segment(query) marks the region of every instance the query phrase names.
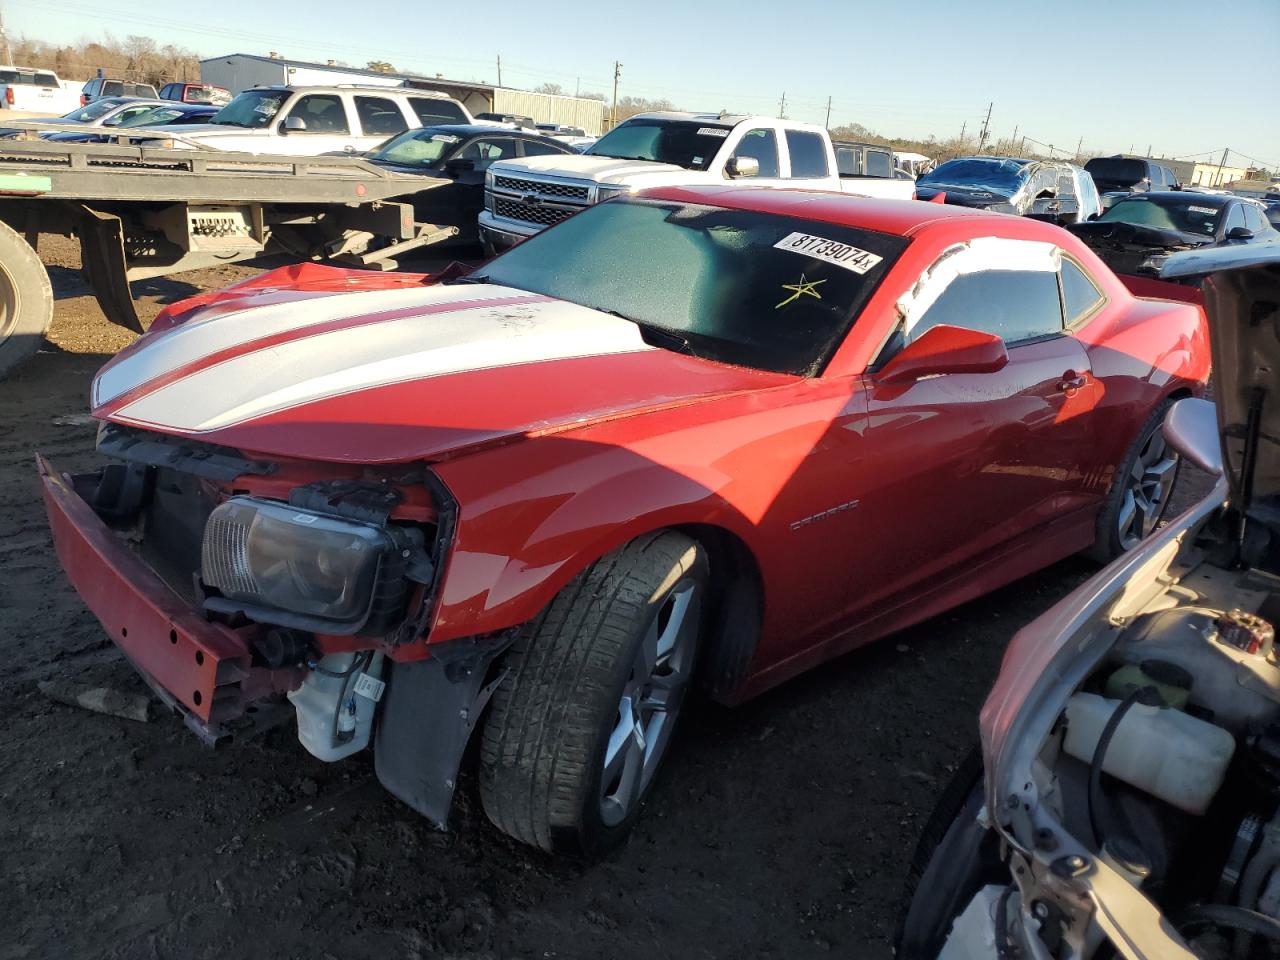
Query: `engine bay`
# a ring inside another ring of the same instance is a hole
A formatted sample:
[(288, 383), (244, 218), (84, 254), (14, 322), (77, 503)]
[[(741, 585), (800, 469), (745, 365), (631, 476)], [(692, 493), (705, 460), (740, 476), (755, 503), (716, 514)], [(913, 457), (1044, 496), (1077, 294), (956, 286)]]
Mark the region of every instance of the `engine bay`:
[[(1234, 570), (1202, 560), (1123, 626), (1116, 643), (1069, 700), (1040, 753), (1036, 771), (1040, 795), (1067, 832), (1106, 863), (1155, 904), (1196, 955), (1210, 960), (1244, 960), (1280, 956), (1280, 665), (1275, 644), (1275, 625), (1280, 622), (1280, 577), (1255, 569)], [(1069, 921), (1045, 910), (1038, 939), (1046, 943), (1061, 942)], [(1104, 943), (1093, 956), (1112, 956)]]

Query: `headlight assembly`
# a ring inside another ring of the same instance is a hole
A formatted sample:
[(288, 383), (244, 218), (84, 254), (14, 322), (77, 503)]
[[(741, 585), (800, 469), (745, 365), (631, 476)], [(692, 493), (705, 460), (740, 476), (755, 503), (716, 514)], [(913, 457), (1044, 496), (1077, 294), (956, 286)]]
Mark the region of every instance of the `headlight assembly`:
[(597, 203), (605, 201), (614, 197), (630, 195), (633, 191), (632, 187), (628, 186), (604, 185), (598, 185), (595, 189), (595, 202)]
[(384, 619), (389, 598), (401, 609), (408, 590), (403, 559), (421, 545), (420, 533), (415, 544), (398, 542), (418, 531), (400, 531), (251, 497), (235, 497), (215, 508), (206, 523), (202, 547), (202, 581), (221, 595), (207, 597), (205, 607), (222, 612), (242, 612), (257, 621), (339, 634), (357, 633), (365, 626), (381, 628), (374, 620)]

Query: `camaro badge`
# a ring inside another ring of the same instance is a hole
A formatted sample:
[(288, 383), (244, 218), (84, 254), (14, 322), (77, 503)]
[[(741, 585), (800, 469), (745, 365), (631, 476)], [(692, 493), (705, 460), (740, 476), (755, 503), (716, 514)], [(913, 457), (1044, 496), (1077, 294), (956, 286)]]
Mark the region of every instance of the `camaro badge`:
[(817, 281), (807, 281), (805, 276), (802, 272), (800, 280), (797, 284), (786, 284), (782, 285), (783, 290), (793, 291), (791, 296), (776, 305), (776, 310), (798, 299), (803, 295), (811, 296), (821, 301), (821, 295), (815, 288), (826, 281), (825, 279)]

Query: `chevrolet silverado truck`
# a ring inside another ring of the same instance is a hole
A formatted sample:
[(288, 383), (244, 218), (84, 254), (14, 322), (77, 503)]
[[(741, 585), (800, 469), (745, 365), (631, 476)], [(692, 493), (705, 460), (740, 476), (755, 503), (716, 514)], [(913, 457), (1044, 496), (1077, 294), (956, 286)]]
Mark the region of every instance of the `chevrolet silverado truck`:
[(489, 254), (505, 248), (599, 201), (656, 187), (708, 185), (741, 182), (754, 186), (832, 191), (895, 199), (913, 199), (915, 181), (895, 176), (891, 163), (883, 176), (850, 167), (848, 158), (838, 156), (828, 131), (821, 126), (765, 117), (675, 112), (642, 114), (624, 121), (578, 156), (551, 156), (499, 162), (491, 166), (486, 176), (485, 208), (479, 219), (481, 240)]
[(737, 704), (841, 653), (936, 614), (1084, 549), (1105, 560), (1138, 545), (1160, 523), (1178, 463), (1157, 436), (1169, 402), (1203, 393), (1210, 361), (1203, 315), (1189, 303), (1136, 298), (1079, 239), (1048, 223), (946, 205), (730, 186), (665, 188), (596, 205), (465, 275), (410, 275), (296, 265), (166, 308), (143, 337), (101, 369), (90, 392), (103, 468), (73, 475), (39, 460), (56, 551), (75, 589), (154, 690), (204, 740), (220, 741), (293, 706), (303, 747), (329, 762), (371, 747), (378, 780), (411, 808), (444, 827), (465, 756), (487, 816), (508, 835), (549, 851), (594, 855), (621, 841), (643, 808), (695, 684), (724, 704)]

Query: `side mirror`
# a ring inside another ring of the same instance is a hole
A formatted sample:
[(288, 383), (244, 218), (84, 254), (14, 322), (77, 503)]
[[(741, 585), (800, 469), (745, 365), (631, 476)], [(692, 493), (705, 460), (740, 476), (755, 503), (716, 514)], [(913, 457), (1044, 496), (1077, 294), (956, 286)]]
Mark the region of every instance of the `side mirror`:
[(449, 160), (445, 164), (446, 171), (455, 175), (476, 170), (476, 164), (473, 159), (458, 157)]
[(1170, 409), (1162, 426), (1163, 436), (1171, 447), (1190, 462), (1204, 470), (1219, 476), (1224, 472), (1216, 409), (1212, 402), (1196, 398), (1185, 398), (1177, 401)]
[(1244, 241), (1254, 239), (1254, 232), (1247, 227), (1241, 226), (1237, 226), (1230, 229), (1226, 235), (1226, 240), (1235, 240)]
[(759, 162), (756, 158), (741, 156), (734, 156), (729, 159), (726, 165), (726, 174), (733, 179), (758, 177), (759, 173)]
[(1008, 355), (1003, 341), (995, 335), (948, 325), (938, 325), (931, 328), (896, 354), (876, 375), (877, 382), (887, 384), (906, 384), (928, 377), (950, 374), (976, 374), (997, 372), (1008, 363)]
[(281, 129), (281, 133), (297, 132), (301, 132), (307, 129), (305, 121), (301, 118), (296, 116), (290, 116), (285, 119)]

